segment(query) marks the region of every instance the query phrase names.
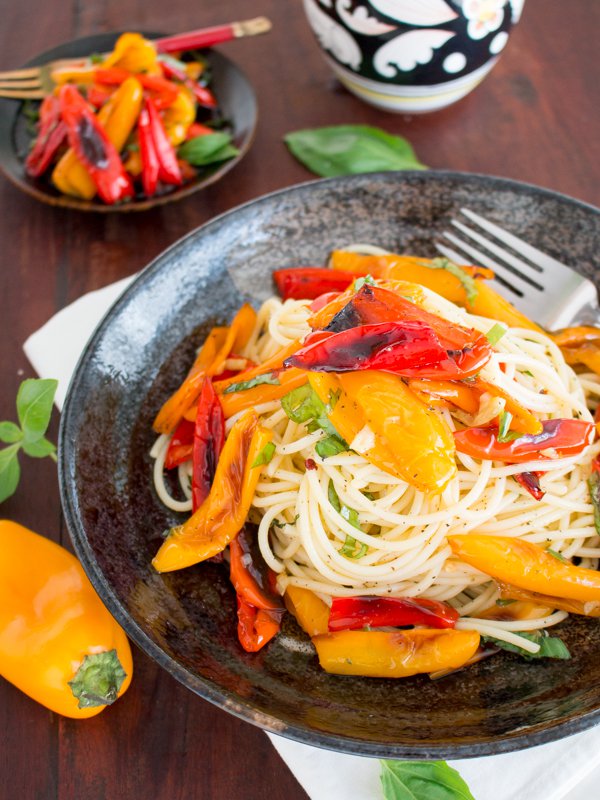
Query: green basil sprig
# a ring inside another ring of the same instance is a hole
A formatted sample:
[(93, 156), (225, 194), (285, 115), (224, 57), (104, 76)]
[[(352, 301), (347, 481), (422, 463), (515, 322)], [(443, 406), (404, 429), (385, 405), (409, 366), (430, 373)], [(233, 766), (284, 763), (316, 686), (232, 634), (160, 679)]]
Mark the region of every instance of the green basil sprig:
[(427, 169), (418, 159), (410, 143), (402, 137), (391, 134), (381, 129), (365, 125), (337, 125), (313, 129), (306, 129), (288, 133), (284, 139), (290, 151), (303, 165), (316, 174), (325, 177), (380, 171), (415, 169)]
[(567, 647), (560, 637), (553, 637), (548, 635), (547, 631), (543, 630), (539, 630), (531, 633), (518, 632), (518, 636), (541, 646), (537, 653), (532, 653), (518, 646), (505, 641), (486, 636), (482, 637), (484, 641), (493, 643), (494, 645), (510, 652), (516, 653), (526, 660), (545, 658), (551, 658), (565, 660), (571, 659), (571, 655)]
[(467, 785), (458, 772), (443, 761), (381, 761), (381, 771), (380, 776), (385, 800), (475, 800)]
[(195, 137), (183, 143), (178, 149), (178, 157), (197, 167), (205, 166), (231, 159), (239, 154), (239, 150), (232, 144), (232, 138), (230, 134), (225, 132), (216, 132)]
[(0, 441), (9, 445), (0, 451), (0, 503), (14, 494), (18, 485), (20, 477), (19, 451), (22, 450), (31, 457), (40, 458), (48, 456), (56, 461), (56, 446), (44, 437), (50, 421), (54, 396), (59, 383), (54, 379), (27, 379), (21, 383), (17, 394), (16, 405), (19, 424), (9, 421), (0, 422)]

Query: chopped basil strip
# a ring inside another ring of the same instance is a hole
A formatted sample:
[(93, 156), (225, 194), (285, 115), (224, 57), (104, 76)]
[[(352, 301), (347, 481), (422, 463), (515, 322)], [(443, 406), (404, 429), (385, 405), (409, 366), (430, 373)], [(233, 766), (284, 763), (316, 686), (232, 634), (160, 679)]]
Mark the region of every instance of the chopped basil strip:
[(273, 372), (271, 372), (258, 375), (251, 379), (232, 384), (225, 389), (223, 393), (225, 394), (243, 391), (250, 389), (263, 384), (276, 385), (280, 385), (280, 382), (278, 378)]
[(496, 323), (485, 335), (490, 345), (494, 345), (504, 336), (508, 329), (501, 323)]
[(366, 275), (368, 276), (361, 277), (355, 280), (353, 284), (353, 291), (358, 292), (365, 284), (370, 285), (375, 285), (375, 281), (371, 275)]
[(430, 261), (419, 261), (421, 265), (431, 269), (444, 269), (458, 279), (465, 291), (467, 302), (472, 305), (478, 294), (478, 289), (475, 279), (470, 275), (460, 266), (446, 258), (435, 258)]
[(513, 599), (498, 599), (495, 604), (501, 607), (507, 606), (517, 601)]
[(553, 557), (563, 563), (570, 563), (563, 555), (556, 551), (550, 548), (546, 548), (546, 552)]
[(529, 641), (540, 645), (540, 650), (536, 653), (531, 653), (518, 646), (511, 643), (484, 635), (483, 640), (491, 642), (498, 647), (517, 654), (528, 660), (542, 658), (550, 658), (566, 660), (571, 658), (570, 652), (562, 640), (558, 637), (550, 637), (547, 632), (545, 630), (532, 633), (518, 633), (519, 636)]
[(597, 471), (593, 471), (587, 481), (591, 500), (594, 511), (594, 523), (597, 534), (600, 535), (600, 473)]
[(329, 395), (328, 404), (327, 402), (326, 409), (327, 413), (330, 413), (335, 407), (341, 395), (341, 388), (336, 391), (330, 390)]
[(356, 548), (358, 543), (356, 541), (353, 537), (347, 535), (344, 545), (340, 548), (339, 552), (347, 557), (355, 559), (361, 558), (367, 553), (368, 547), (363, 543), (361, 543), (357, 552)]
[(443, 761), (404, 761), (382, 760), (380, 777), (383, 791), (383, 800), (475, 800), (468, 786), (458, 772)]
[(253, 468), (270, 463), (276, 450), (276, 445), (272, 442), (268, 442), (259, 453), (257, 457), (251, 466)]
[(293, 521), (291, 522), (283, 522), (277, 519), (273, 519), (273, 525), (279, 528), (282, 528), (288, 525), (295, 525), (300, 515), (296, 514)]
[(503, 411), (500, 416), (498, 435), (497, 436), (497, 441), (501, 443), (507, 443), (519, 438), (523, 435), (514, 431), (510, 431), (510, 425), (513, 418), (510, 412)]
[(341, 438), (336, 435), (331, 435), (322, 439), (316, 444), (315, 449), (319, 456), (324, 459), (326, 458), (348, 450), (346, 443)]
[[(317, 443), (316, 451), (323, 458), (349, 449), (346, 442), (341, 438), (327, 417), (327, 408), (308, 382), (285, 395), (281, 399), (282, 408), (290, 419), (299, 424), (306, 424), (308, 432), (313, 432), (321, 429), (327, 434), (327, 438)], [(330, 393), (330, 403), (333, 397)]]
[[(328, 498), (330, 503), (337, 512), (348, 522), (354, 527), (362, 531), (357, 511), (342, 504), (340, 500), (332, 480), (330, 479), (328, 486)], [(354, 537), (347, 535), (344, 544), (338, 552), (350, 558), (360, 558), (366, 554), (368, 549), (364, 543), (358, 543)]]

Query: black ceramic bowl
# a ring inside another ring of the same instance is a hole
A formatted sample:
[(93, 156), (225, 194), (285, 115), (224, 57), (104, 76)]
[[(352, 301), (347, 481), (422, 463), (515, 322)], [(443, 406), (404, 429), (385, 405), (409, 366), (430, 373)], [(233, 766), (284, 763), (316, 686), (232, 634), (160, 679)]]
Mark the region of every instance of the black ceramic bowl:
[[(207, 49), (205, 53), (212, 75), (210, 86), (216, 95), (223, 117), (230, 122), (234, 144), (240, 153), (228, 161), (202, 169), (195, 179), (150, 198), (140, 196), (127, 203), (108, 205), (97, 200), (85, 201), (61, 193), (53, 187), (47, 177), (33, 179), (25, 174), (24, 161), (33, 138), (20, 101), (0, 99), (0, 169), (13, 184), (35, 198), (51, 205), (104, 213), (142, 211), (183, 198), (219, 180), (241, 160), (252, 144), (256, 127), (258, 114), (255, 93), (244, 73), (229, 59), (217, 51)], [(85, 37), (63, 44), (45, 52), (29, 62), (24, 66), (37, 66), (57, 59), (82, 57), (111, 50), (120, 33), (107, 33)], [(149, 38), (156, 38), (163, 34), (154, 32), (143, 32)]]
[(408, 172), (355, 176), (308, 183), (269, 195), (218, 217), (175, 244), (148, 267), (107, 314), (85, 350), (69, 390), (60, 431), (60, 477), (63, 506), (75, 549), (101, 598), (137, 644), (187, 687), (224, 709), (263, 728), (297, 740), (345, 752), (384, 757), (456, 758), (504, 752), (557, 739), (593, 725), (600, 717), (600, 625), (594, 620), (572, 617), (560, 630), (574, 657), (569, 661), (526, 662), (507, 652), (434, 683), (425, 675), (399, 681), (337, 677), (322, 672), (307, 640), (288, 614), (281, 635), (256, 655), (244, 653), (237, 642), (235, 599), (224, 567), (209, 562), (179, 572), (157, 575), (149, 563), (161, 543), (161, 532), (177, 520), (154, 496), (149, 451), (154, 439), (150, 424), (159, 406), (179, 383), (210, 326), (226, 322), (245, 299), (257, 304), (272, 292), (271, 271), (277, 267), (323, 263), (332, 247), (352, 241), (374, 242), (392, 250), (433, 256), (433, 241), (463, 205), (475, 210), (594, 278), (600, 215), (594, 208), (545, 190), (500, 179), (452, 173)]

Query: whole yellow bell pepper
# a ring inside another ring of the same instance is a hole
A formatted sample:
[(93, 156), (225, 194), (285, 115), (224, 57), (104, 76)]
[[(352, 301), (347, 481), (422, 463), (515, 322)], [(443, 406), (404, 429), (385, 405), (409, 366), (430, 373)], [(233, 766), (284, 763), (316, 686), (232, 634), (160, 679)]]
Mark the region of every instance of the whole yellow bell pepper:
[(76, 558), (62, 547), (14, 522), (0, 520), (0, 674), (33, 699), (55, 712), (71, 718), (87, 718), (98, 714), (126, 691), (131, 681), (133, 667), (130, 647), (125, 634), (101, 602)]
[(494, 578), (522, 589), (548, 596), (586, 602), (600, 600), (600, 572), (564, 563), (538, 545), (516, 538), (475, 534), (449, 536), (448, 541), (454, 553), (458, 558)]
[[(143, 98), (143, 89), (137, 78), (131, 77), (126, 79), (98, 113), (98, 119), (109, 139), (119, 153), (122, 150), (138, 119)], [(95, 196), (97, 188), (87, 170), (78, 158), (74, 150), (70, 148), (62, 157), (52, 173), (52, 182), (61, 192), (90, 200)]]
[(159, 550), (152, 563), (157, 572), (174, 571), (201, 562), (221, 552), (239, 532), (246, 520), (263, 465), (255, 463), (262, 450), (272, 437), (272, 432), (258, 424), (258, 417), (255, 411), (250, 410), (237, 420), (230, 431), (218, 461), (213, 483), (208, 497), (192, 516), (181, 526), (173, 528)]
[(400, 630), (392, 632), (355, 630), (338, 632), (315, 636), (312, 641), (316, 649), (321, 667), (327, 672), (340, 675), (355, 675), (371, 677), (400, 678), (437, 670), (456, 669), (464, 665), (476, 652), (480, 641), (480, 635), (474, 631), (416, 628), (411, 630)]

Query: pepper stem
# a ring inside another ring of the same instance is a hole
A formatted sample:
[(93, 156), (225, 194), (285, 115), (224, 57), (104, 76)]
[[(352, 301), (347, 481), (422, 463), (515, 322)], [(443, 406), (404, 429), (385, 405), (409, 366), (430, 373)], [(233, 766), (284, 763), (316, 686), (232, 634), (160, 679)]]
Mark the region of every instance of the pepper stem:
[(78, 707), (83, 708), (110, 705), (117, 699), (119, 691), (126, 677), (126, 674), (118, 658), (116, 649), (99, 653), (85, 656), (72, 681), (68, 682), (74, 696), (78, 701)]

